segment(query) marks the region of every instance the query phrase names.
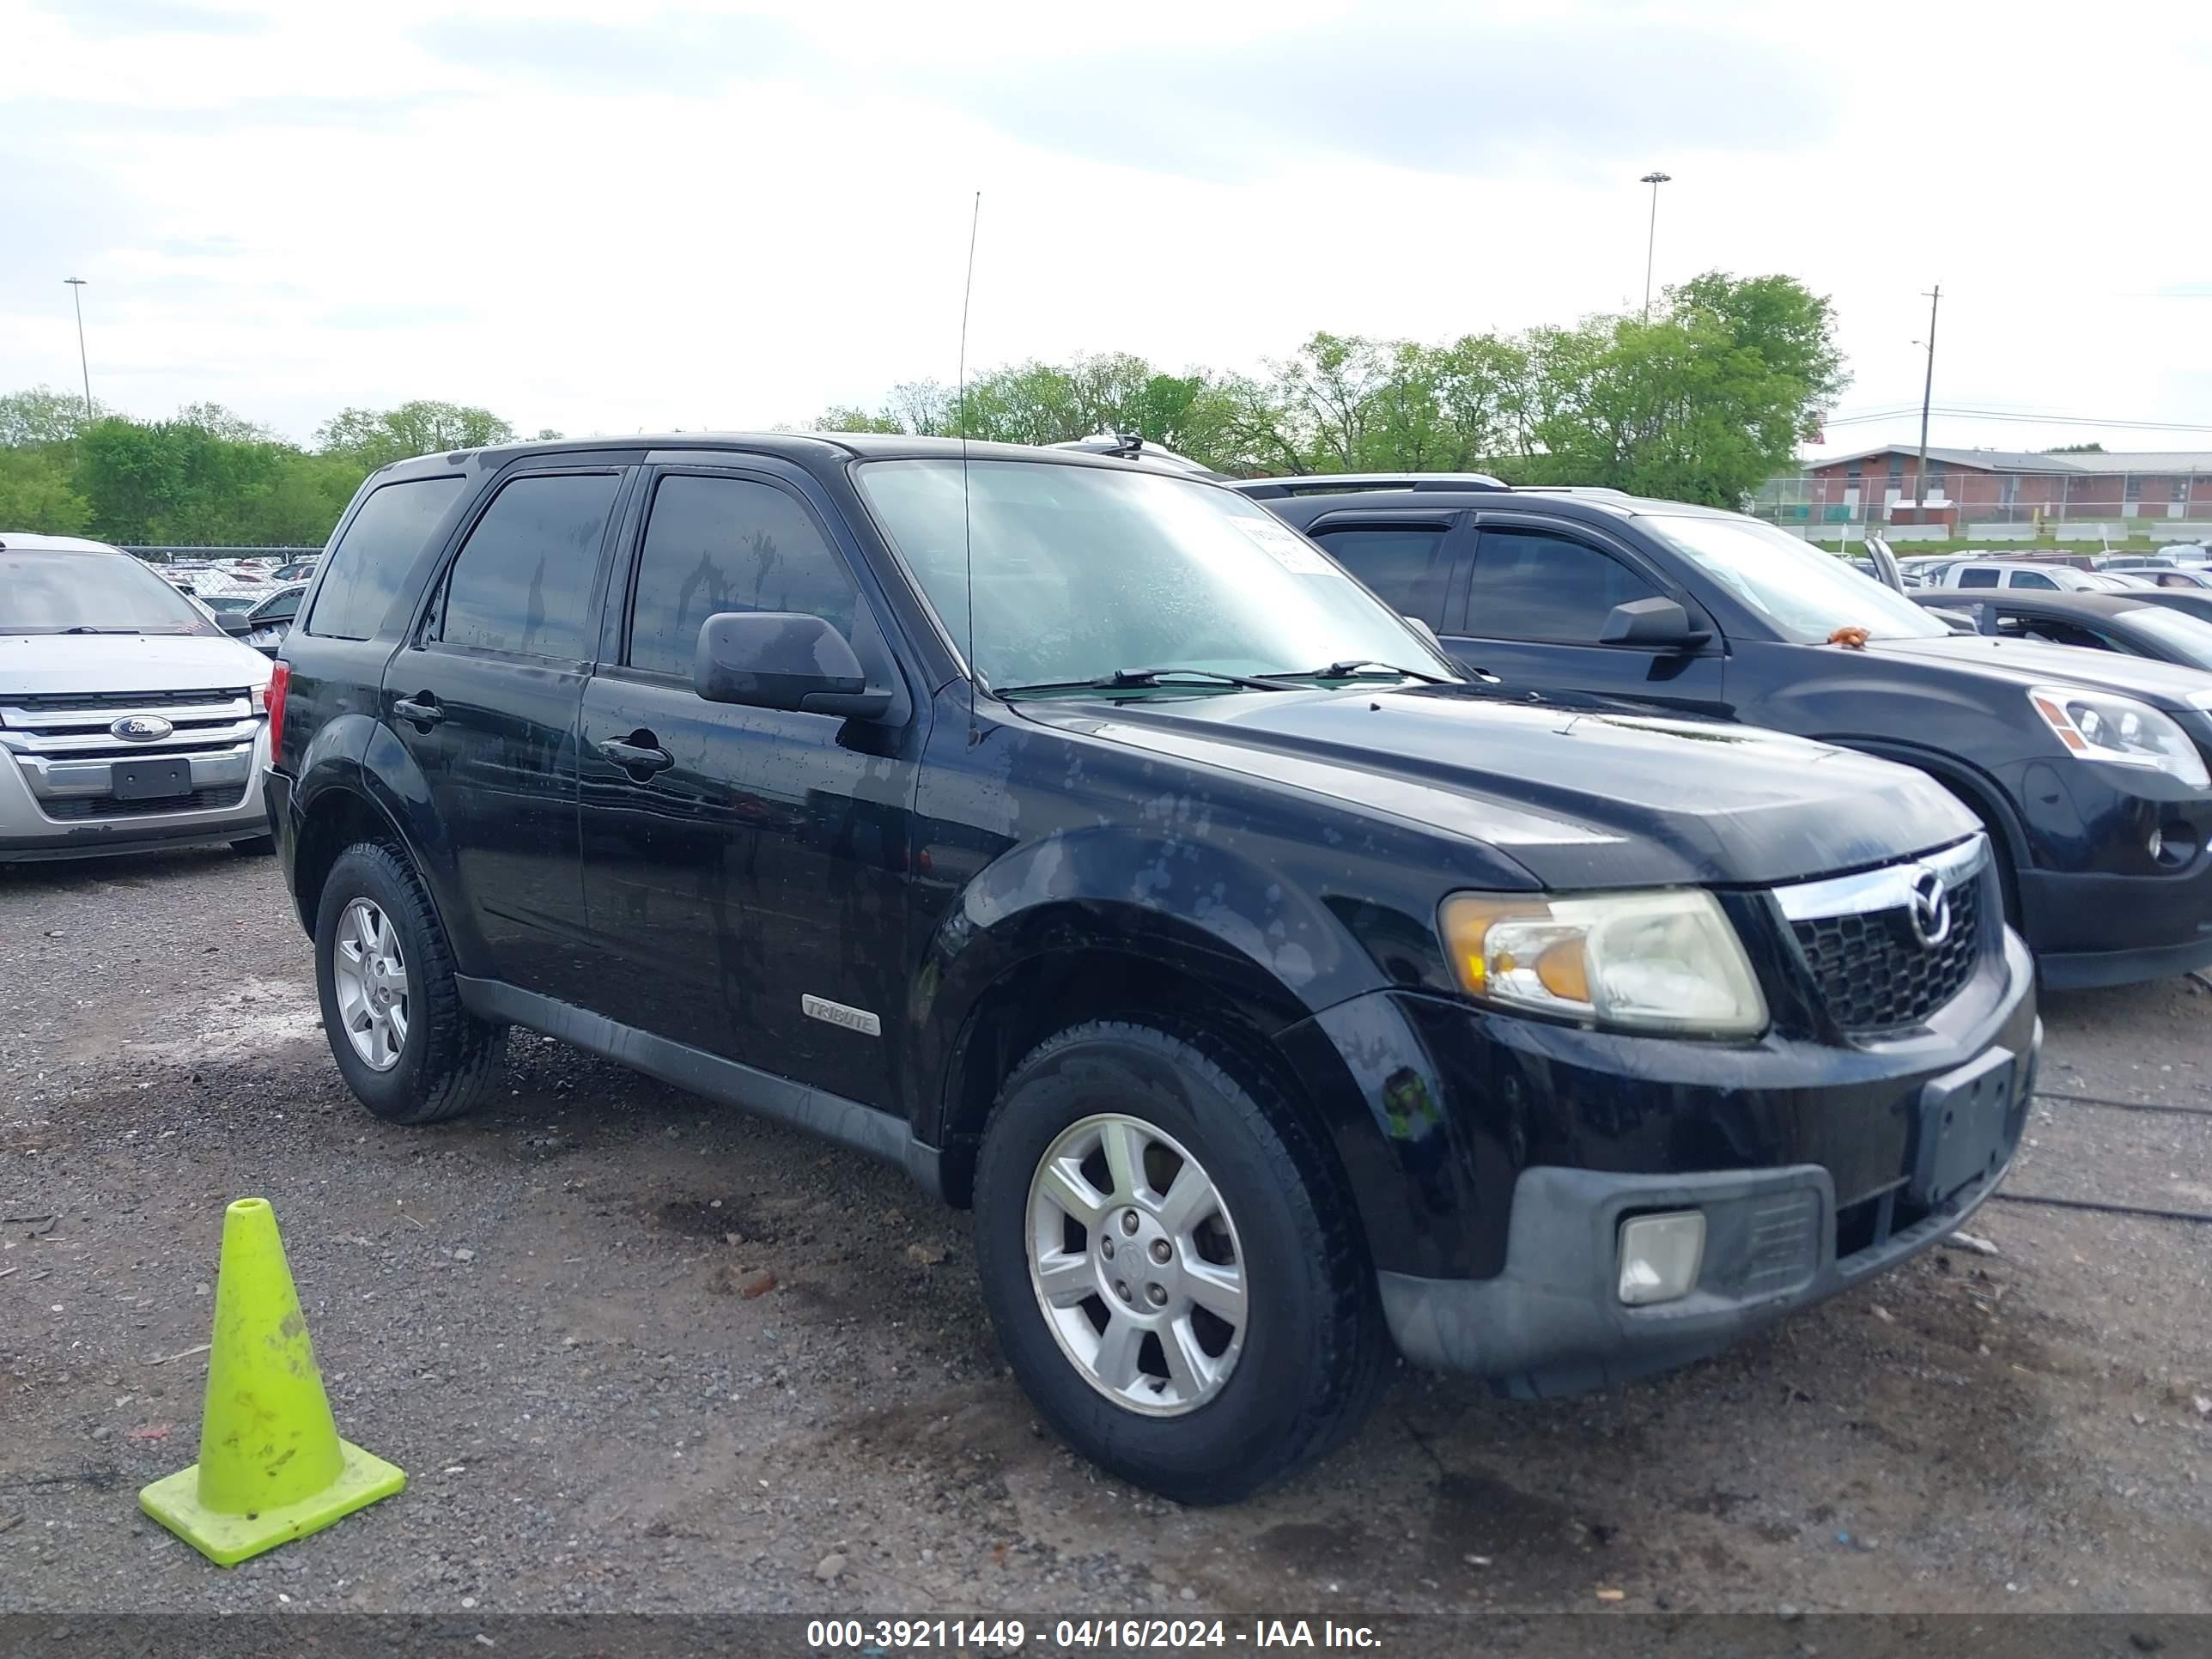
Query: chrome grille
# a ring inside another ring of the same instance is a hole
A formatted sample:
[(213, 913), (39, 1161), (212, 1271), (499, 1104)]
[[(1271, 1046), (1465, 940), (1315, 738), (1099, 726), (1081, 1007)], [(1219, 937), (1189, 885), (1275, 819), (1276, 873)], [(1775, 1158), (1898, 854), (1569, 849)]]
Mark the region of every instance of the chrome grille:
[[(1957, 995), (1972, 977), (1992, 921), (1984, 915), (1982, 876), (1988, 859), (1986, 838), (1980, 836), (1923, 860), (1850, 877), (1778, 890), (1777, 895), (1804, 963), (1830, 1016), (1844, 1031), (1874, 1035), (1917, 1026)], [(1948, 903), (1948, 929), (1932, 944), (1924, 942), (1913, 920), (1913, 882), (1932, 870)]]
[(9, 712), (33, 717), (21, 723), (37, 724), (36, 715), (75, 713), (101, 713), (112, 719), (126, 713), (162, 710), (175, 707), (225, 703), (250, 698), (249, 688), (235, 687), (213, 690), (36, 694), (14, 696), (9, 700)]
[[(253, 760), (264, 724), (248, 687), (223, 687), (179, 690), (9, 695), (0, 701), (0, 765), (12, 761), (40, 811), (57, 823), (119, 817), (152, 816), (237, 806), (249, 791)], [(118, 802), (112, 793), (114, 764), (148, 759), (182, 760), (188, 768), (191, 791), (179, 796)], [(149, 740), (121, 738), (112, 728), (131, 715), (147, 716), (169, 727), (164, 735)]]
[(64, 823), (115, 817), (156, 817), (176, 813), (235, 808), (243, 803), (246, 789), (240, 785), (197, 789), (185, 795), (123, 801), (110, 795), (79, 797), (41, 802), (41, 809), (47, 817)]

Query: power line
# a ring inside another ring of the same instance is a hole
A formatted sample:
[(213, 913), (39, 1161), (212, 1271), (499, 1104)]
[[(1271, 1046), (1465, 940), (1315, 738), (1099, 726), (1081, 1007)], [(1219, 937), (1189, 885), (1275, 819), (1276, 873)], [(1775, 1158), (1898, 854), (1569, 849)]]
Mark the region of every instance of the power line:
[[(1930, 413), (1945, 416), (2030, 424), (2077, 426), (2120, 429), (2212, 432), (2212, 424), (2141, 418), (2098, 417), (1952, 406), (1932, 406)], [(1918, 405), (1901, 405), (1894, 408), (1824, 418), (1823, 425), (1829, 427), (1846, 426), (1905, 417), (1918, 412)]]

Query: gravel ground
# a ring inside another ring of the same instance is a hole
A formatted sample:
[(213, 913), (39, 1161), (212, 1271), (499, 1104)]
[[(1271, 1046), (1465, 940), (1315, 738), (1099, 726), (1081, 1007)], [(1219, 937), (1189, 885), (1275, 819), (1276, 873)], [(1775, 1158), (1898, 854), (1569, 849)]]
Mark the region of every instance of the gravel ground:
[[(0, 1215), (57, 1218), (0, 1228), (0, 1610), (787, 1611), (1278, 1613), (1488, 1609), (2212, 1611), (2212, 1322), (2204, 1317), (2212, 1231), (2184, 1223), (1997, 1202), (1976, 1224), (2001, 1254), (1947, 1249), (1690, 1370), (1617, 1394), (1535, 1406), (1500, 1402), (1468, 1382), (1402, 1371), (1362, 1438), (1319, 1469), (1229, 1510), (1187, 1510), (1104, 1479), (1043, 1432), (999, 1362), (972, 1280), (965, 1224), (883, 1166), (629, 1075), (547, 1039), (513, 1037), (513, 1091), (496, 1111), (430, 1131), (383, 1127), (343, 1092), (315, 1020), (309, 958), (271, 860), (179, 854), (125, 863), (0, 871)], [(409, 1470), (406, 1493), (235, 1571), (216, 1571), (137, 1512), (134, 1492), (192, 1455), (222, 1207), (249, 1193), (274, 1201), (343, 1433)], [(2044, 1100), (2008, 1191), (2212, 1212), (2212, 1117)], [(2180, 981), (2051, 1000), (2045, 1086), (2054, 1093), (2209, 1109), (2203, 1041), (2212, 999)]]

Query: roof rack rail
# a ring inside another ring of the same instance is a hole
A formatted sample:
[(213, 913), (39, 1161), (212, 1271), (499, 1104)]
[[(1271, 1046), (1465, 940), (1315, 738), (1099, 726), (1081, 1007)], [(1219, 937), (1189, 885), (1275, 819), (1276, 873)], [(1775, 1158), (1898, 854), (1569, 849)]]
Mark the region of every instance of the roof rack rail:
[(1515, 491), (1530, 493), (1551, 493), (1595, 496), (1625, 500), (1632, 499), (1630, 492), (1614, 487), (1577, 485), (1526, 484), (1510, 486)]
[(1176, 467), (1210, 478), (1220, 478), (1225, 476), (1200, 463), (1143, 438), (1140, 434), (1105, 432), (1087, 438), (1057, 441), (1047, 447), (1125, 459), (1142, 459)]
[(1301, 475), (1241, 482), (1238, 486), (1243, 494), (1259, 499), (1282, 499), (1298, 495), (1391, 490), (1428, 492), (1506, 489), (1510, 487), (1492, 475), (1479, 473), (1367, 473), (1327, 475)]

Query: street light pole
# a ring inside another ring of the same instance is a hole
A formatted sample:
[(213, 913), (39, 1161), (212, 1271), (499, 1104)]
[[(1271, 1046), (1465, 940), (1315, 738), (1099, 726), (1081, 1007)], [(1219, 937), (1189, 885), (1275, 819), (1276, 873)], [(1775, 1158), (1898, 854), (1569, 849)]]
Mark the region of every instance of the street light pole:
[(1941, 290), (1939, 283), (1928, 295), (1931, 301), (1930, 319), (1926, 343), (1927, 361), (1924, 382), (1917, 473), (1915, 489), (1915, 523), (1922, 521), (1925, 505), (1928, 470), (1929, 432), (1936, 321)]
[(1643, 319), (1648, 321), (1656, 242), (1656, 216), (1659, 186), (1671, 180), (1671, 176), (1662, 171), (1655, 170), (1642, 176), (1640, 181), (1652, 186), (1650, 228), (1647, 243), (1647, 268), (1643, 308)]
[(88, 361), (86, 354), (82, 312), (81, 291), (87, 280), (72, 276), (64, 280), (72, 289), (80, 346), (81, 373), (82, 376), (86, 420), (88, 424), (94, 418), (94, 404), (89, 389)]

